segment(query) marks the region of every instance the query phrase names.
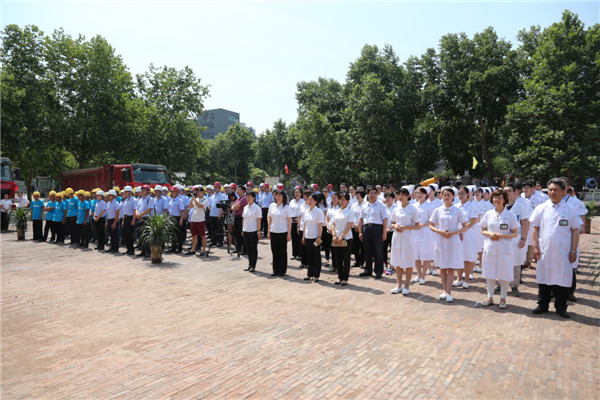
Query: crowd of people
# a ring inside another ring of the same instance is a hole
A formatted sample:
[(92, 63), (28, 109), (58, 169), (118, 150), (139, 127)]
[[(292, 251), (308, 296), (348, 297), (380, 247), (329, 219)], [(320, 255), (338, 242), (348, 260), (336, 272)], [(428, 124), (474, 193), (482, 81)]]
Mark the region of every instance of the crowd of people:
[(537, 260), (538, 305), (533, 314), (547, 313), (552, 295), (556, 311), (561, 317), (568, 318), (567, 301), (575, 301), (575, 272), (579, 255), (579, 234), (587, 209), (576, 196), (567, 178), (552, 178), (547, 185), (547, 194), (533, 181), (505, 184), (501, 187), (480, 187), (469, 185), (439, 187), (437, 183), (418, 185), (349, 186), (342, 182), (337, 193), (331, 184), (319, 190), (318, 184), (294, 187), (289, 199), (283, 184), (272, 187), (262, 182), (256, 189), (252, 183), (185, 187), (140, 186), (87, 191), (68, 188), (63, 192), (50, 192), (48, 202), (44, 203), (35, 191), (31, 204), (20, 194), (14, 201), (5, 197), (0, 203), (3, 231), (10, 206), (30, 208), (33, 225), (33, 241), (64, 243), (68, 235), (71, 245), (86, 248), (93, 242), (98, 251), (118, 252), (121, 244), (127, 255), (149, 256), (149, 249), (136, 240), (141, 227), (149, 216), (155, 214), (169, 216), (177, 226), (177, 235), (167, 252), (182, 253), (188, 231), (191, 235), (191, 246), (184, 254), (205, 256), (208, 246), (222, 247), (225, 243), (240, 255), (247, 255), (248, 264), (244, 271), (255, 272), (258, 258), (258, 243), (263, 238), (269, 241), (272, 254), (272, 276), (286, 276), (288, 263), (288, 247), (292, 247), (290, 259), (300, 261), (300, 269), (306, 269), (305, 280), (319, 282), (322, 265), (337, 273), (336, 285), (348, 286), (352, 267), (363, 269), (357, 277), (380, 279), (384, 275), (396, 274), (397, 284), (391, 290), (392, 294), (410, 295), (410, 284), (424, 285), (433, 277), (441, 279), (443, 290), (439, 297), (440, 301), (453, 302), (453, 289), (468, 290), (474, 274), (480, 272), (487, 284), (487, 297), (481, 305), (495, 305), (495, 294), (499, 292), (498, 308), (507, 308), (507, 291), (518, 297), (522, 270)]

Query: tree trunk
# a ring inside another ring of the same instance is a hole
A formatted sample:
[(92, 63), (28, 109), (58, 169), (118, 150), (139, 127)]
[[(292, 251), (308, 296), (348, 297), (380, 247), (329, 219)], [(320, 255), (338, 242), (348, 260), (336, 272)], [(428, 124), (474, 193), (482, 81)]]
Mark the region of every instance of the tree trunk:
[(31, 202), (32, 198), (32, 192), (33, 192), (32, 188), (33, 174), (29, 172), (28, 172), (25, 177), (25, 185), (27, 193), (27, 197), (30, 202)]

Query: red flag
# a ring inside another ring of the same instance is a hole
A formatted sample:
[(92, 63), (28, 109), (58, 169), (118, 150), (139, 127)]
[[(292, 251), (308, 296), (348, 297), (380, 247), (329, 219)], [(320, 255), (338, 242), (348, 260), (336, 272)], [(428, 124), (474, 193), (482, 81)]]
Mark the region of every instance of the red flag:
[(285, 164), (285, 168), (286, 174), (289, 174), (289, 170), (287, 164)]

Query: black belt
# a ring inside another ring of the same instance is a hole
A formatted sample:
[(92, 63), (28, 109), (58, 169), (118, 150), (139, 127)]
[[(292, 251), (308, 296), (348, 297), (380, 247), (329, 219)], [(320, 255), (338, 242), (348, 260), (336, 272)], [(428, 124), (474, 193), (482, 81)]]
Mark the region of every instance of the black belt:
[(378, 226), (380, 227), (384, 225), (380, 224), (368, 223), (370, 224), (365, 224), (365, 226), (369, 227), (374, 226)]

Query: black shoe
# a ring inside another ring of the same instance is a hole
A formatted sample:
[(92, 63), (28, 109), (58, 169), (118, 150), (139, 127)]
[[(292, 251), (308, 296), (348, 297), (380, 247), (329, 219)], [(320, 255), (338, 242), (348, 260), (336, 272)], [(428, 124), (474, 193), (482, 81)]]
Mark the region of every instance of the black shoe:
[(305, 266), (301, 264), (298, 268), (301, 269), (305, 268)]
[(312, 281), (316, 283), (319, 282), (319, 278), (316, 278)]
[(347, 282), (343, 282), (342, 281), (341, 286), (346, 286), (349, 284)]
[(168, 249), (170, 250), (166, 251), (166, 253), (173, 253), (177, 251), (174, 249)]
[(244, 271), (249, 271), (252, 269), (249, 267), (247, 268), (245, 268)]
[(179, 254), (183, 252), (180, 250), (175, 250), (174, 252), (175, 254)]
[(147, 255), (144, 253), (139, 253), (141, 254), (137, 254), (136, 257), (144, 257)]
[(130, 254), (129, 251), (127, 251), (120, 254), (126, 255), (129, 255)]
[(548, 312), (548, 310), (549, 309), (539, 306), (533, 310), (532, 313), (537, 315), (538, 314), (542, 314)]
[(252, 273), (255, 272), (255, 268), (253, 267), (254, 268), (250, 268), (249, 271), (250, 272)]
[(366, 272), (362, 272), (358, 275), (361, 277), (372, 276), (372, 273), (367, 272), (365, 271)]
[(249, 254), (246, 252), (241, 252), (239, 254), (242, 256)]
[(194, 251), (189, 250), (191, 251), (186, 252), (185, 255), (194, 255), (197, 253)]
[(283, 277), (287, 274), (282, 273), (277, 276)]
[(572, 302), (577, 302), (578, 300), (574, 295), (573, 293), (570, 293), (568, 297), (568, 300)]
[(311, 278), (313, 277), (308, 276), (302, 279), (306, 281), (313, 279)]
[(378, 280), (382, 278), (382, 275), (377, 275), (373, 278)]
[(351, 268), (355, 268), (359, 266), (355, 263), (351, 265)]
[(570, 318), (570, 314), (568, 314), (566, 310), (556, 310), (556, 312), (559, 316), (563, 318), (568, 319)]
[(341, 281), (337, 281), (333, 283), (336, 285), (340, 285), (341, 283)]
[(273, 277), (276, 276), (278, 275), (276, 273), (273, 273), (269, 275)]

